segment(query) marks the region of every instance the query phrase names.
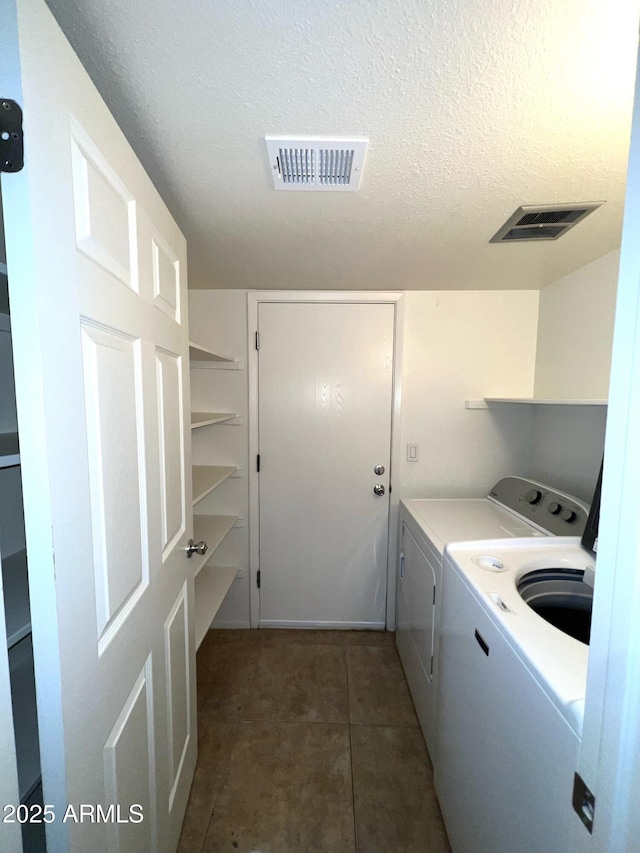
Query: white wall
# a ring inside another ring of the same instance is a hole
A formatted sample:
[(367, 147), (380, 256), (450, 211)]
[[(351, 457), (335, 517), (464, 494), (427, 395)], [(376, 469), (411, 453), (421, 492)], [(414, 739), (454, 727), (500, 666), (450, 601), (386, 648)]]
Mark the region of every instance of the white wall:
[(535, 387), (535, 397), (561, 399), (566, 398), (607, 399), (608, 391), (620, 251), (614, 251), (544, 288), (540, 293), (539, 325), (538, 330)]
[[(528, 406), (501, 406), (482, 410), (465, 408), (464, 400), (480, 400), (485, 396), (531, 396), (533, 390), (538, 302), (538, 291), (406, 292), (405, 313), (402, 421), (403, 460), (399, 474), (394, 481), (403, 497), (466, 497), (483, 496), (498, 478), (506, 474), (527, 474), (531, 433), (531, 412)], [(406, 462), (406, 444), (419, 444), (419, 462)]]
[[(607, 399), (608, 391), (619, 260), (620, 252), (615, 250), (541, 290), (536, 360), (535, 397), (555, 399)], [(531, 440), (531, 476), (544, 482), (549, 482), (589, 502), (592, 498), (603, 453), (606, 421), (606, 407), (552, 407), (534, 407)]]

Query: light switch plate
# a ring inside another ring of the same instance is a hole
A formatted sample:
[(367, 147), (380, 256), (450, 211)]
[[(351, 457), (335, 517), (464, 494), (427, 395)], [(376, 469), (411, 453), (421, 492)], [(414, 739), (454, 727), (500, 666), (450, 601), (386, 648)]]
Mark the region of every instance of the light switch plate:
[(419, 446), (416, 444), (407, 444), (407, 462), (415, 462), (419, 461)]

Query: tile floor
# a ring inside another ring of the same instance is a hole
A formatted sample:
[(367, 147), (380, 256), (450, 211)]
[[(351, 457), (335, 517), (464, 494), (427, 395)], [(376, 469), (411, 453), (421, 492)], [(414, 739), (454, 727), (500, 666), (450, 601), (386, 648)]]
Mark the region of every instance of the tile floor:
[(180, 841), (179, 853), (451, 853), (433, 787), (431, 767), (391, 633), (326, 631), (210, 630), (197, 655), (199, 757)]

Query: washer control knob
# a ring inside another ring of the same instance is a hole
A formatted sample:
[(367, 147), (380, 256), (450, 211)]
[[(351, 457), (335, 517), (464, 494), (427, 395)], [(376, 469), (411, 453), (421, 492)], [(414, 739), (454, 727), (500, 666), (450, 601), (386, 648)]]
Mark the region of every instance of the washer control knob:
[(542, 492), (537, 489), (532, 489), (525, 495), (525, 499), (530, 505), (534, 505), (539, 503), (542, 497)]
[(556, 502), (551, 502), (548, 507), (548, 511), (552, 514), (555, 515), (559, 514), (562, 508), (560, 504)]
[(576, 512), (570, 509), (566, 509), (562, 511), (561, 517), (565, 522), (569, 523), (574, 522), (577, 516)]

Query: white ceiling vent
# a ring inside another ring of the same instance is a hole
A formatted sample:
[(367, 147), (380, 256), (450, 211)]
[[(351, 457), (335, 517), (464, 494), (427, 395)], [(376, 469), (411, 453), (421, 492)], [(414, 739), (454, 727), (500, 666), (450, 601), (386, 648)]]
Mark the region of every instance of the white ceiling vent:
[(296, 191), (311, 190), (334, 191), (357, 191), (359, 187), (368, 140), (309, 137), (265, 137), (275, 189)]
[(582, 220), (590, 213), (604, 203), (602, 202), (588, 202), (590, 203), (553, 205), (531, 205), (519, 207), (514, 213), (492, 238), (489, 242), (539, 241), (557, 239)]

